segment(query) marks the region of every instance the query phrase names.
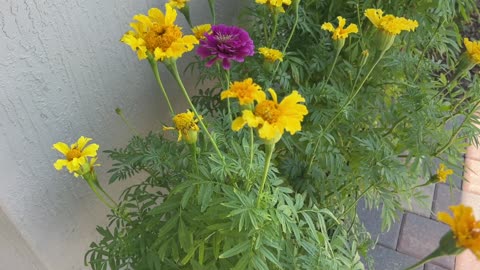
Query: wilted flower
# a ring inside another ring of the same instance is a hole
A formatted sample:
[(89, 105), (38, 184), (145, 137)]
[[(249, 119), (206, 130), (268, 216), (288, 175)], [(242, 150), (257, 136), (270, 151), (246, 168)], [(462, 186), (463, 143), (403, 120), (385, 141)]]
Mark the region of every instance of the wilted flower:
[(467, 38), (464, 38), (464, 42), (466, 49), (468, 55), (473, 64), (480, 64), (480, 41), (471, 41)]
[(266, 61), (271, 62), (279, 61), (283, 61), (283, 56), (282, 52), (278, 50), (265, 47), (261, 47), (260, 49), (259, 47), (259, 53), (264, 57)]
[(162, 61), (166, 58), (171, 58), (175, 59), (182, 56), (183, 53), (193, 50), (194, 44), (198, 44), (198, 40), (192, 35), (183, 36), (180, 27), (174, 24), (178, 13), (173, 9), (171, 5), (167, 4), (165, 6), (166, 11), (164, 15), (158, 8), (151, 8), (148, 12), (148, 16), (141, 14), (136, 15), (132, 18), (137, 22), (133, 22), (129, 25), (135, 30), (127, 32), (120, 40), (131, 47), (133, 51), (137, 51), (138, 57), (141, 60), (146, 59), (149, 53), (153, 55), (154, 59)]
[(437, 171), (436, 172), (436, 178), (438, 181), (439, 182), (445, 183), (449, 175), (451, 175), (454, 173), (453, 170), (449, 169), (446, 169), (446, 166), (443, 164), (439, 164), (439, 167)]
[(195, 118), (195, 113), (188, 111), (185, 113), (181, 113), (174, 116), (173, 120), (175, 127), (163, 127), (163, 130), (178, 130), (178, 141), (184, 140), (186, 143), (191, 144), (196, 142), (197, 140), (199, 128), (197, 124), (199, 120)]
[(196, 27), (192, 28), (192, 31), (197, 39), (200, 40), (207, 38), (205, 36), (206, 33), (211, 33), (211, 25), (209, 24), (201, 24), (203, 25), (194, 26)]
[(76, 143), (70, 145), (70, 148), (66, 143), (58, 142), (53, 145), (53, 149), (55, 149), (65, 155), (65, 159), (58, 159), (54, 164), (55, 169), (60, 170), (64, 167), (66, 167), (70, 173), (78, 173), (81, 168), (84, 164), (89, 163), (87, 157), (92, 157), (93, 162), (95, 162), (99, 145), (97, 144), (91, 144), (86, 146), (89, 141), (91, 141), (91, 138), (87, 138), (83, 136), (81, 136)]
[(234, 120), (232, 124), (232, 128), (235, 132), (239, 130), (246, 124), (250, 127), (258, 128), (259, 136), (270, 143), (275, 143), (280, 139), (284, 132), (284, 130), (288, 131), (292, 135), (301, 130), (301, 123), (303, 120), (304, 116), (308, 114), (307, 106), (297, 103), (306, 101), (297, 91), (294, 91), (283, 99), (282, 102), (278, 103), (276, 92), (272, 89), (268, 89), (271, 95), (273, 100), (260, 99), (254, 110), (243, 110), (242, 115)]
[(272, 8), (281, 12), (285, 12), (283, 5), (289, 6), (293, 2), (290, 0), (256, 0), (255, 2), (259, 4), (263, 4), (267, 5), (271, 8)]
[(385, 32), (390, 35), (397, 35), (401, 33), (401, 31), (414, 31), (418, 26), (418, 22), (415, 20), (410, 20), (403, 17), (396, 17), (390, 14), (384, 15), (382, 9), (368, 9), (365, 11), (365, 15), (374, 25), (374, 26), (380, 30)]
[(245, 57), (254, 55), (254, 44), (248, 33), (244, 30), (235, 26), (215, 25), (212, 28), (212, 33), (206, 33), (205, 35), (206, 39), (200, 40), (200, 45), (196, 53), (203, 58), (201, 59), (210, 58), (206, 65), (209, 67), (217, 60), (222, 60), (222, 65), (224, 69), (230, 69), (231, 65), (230, 61), (243, 62)]
[(223, 91), (221, 94), (221, 99), (230, 98), (238, 98), (240, 105), (247, 105), (251, 104), (256, 100), (265, 100), (266, 96), (259, 85), (253, 82), (252, 78), (248, 78), (243, 81), (239, 82), (240, 81), (233, 82), (228, 90)]
[(384, 15), (382, 9), (368, 9), (365, 11), (365, 15), (373, 24), (379, 31), (376, 37), (376, 43), (379, 50), (385, 51), (389, 49), (392, 45), (395, 39), (396, 35), (400, 34), (402, 30), (403, 31), (414, 31), (418, 26), (418, 22), (415, 20), (411, 20), (401, 17), (396, 17), (390, 14)]
[(457, 247), (461, 247), (465, 248), (470, 249), (475, 256), (480, 260), (480, 221), (476, 221), (471, 207), (463, 205), (458, 205), (456, 206), (450, 206), (449, 209), (453, 212), (453, 217), (445, 212), (439, 212), (437, 215), (438, 220), (445, 223), (449, 225), (454, 235), (456, 242)]
[(171, 0), (167, 3), (170, 4), (172, 7), (180, 9), (185, 7), (185, 5), (191, 0)]
[(330, 23), (324, 23), (321, 28), (324, 30), (334, 33), (332, 35), (332, 39), (336, 41), (336, 40), (345, 39), (347, 38), (349, 34), (358, 32), (358, 28), (356, 24), (351, 24), (346, 28), (344, 28), (346, 21), (343, 17), (339, 16), (337, 18), (339, 22), (338, 27), (336, 28)]

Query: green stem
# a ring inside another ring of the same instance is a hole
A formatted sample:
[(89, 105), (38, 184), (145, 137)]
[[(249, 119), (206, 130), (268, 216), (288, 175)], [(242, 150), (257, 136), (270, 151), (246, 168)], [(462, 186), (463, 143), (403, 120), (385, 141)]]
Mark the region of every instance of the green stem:
[(415, 78), (414, 76), (413, 82), (415, 82), (418, 78), (420, 74), (418, 71), (419, 68), (422, 61), (423, 61), (427, 50), (436, 36), (439, 30), (442, 26), (444, 24), (445, 20), (441, 20), (443, 21), (439, 22), (431, 38), (427, 44), (423, 49), (418, 61), (417, 61), (415, 73)]
[(214, 26), (216, 24), (216, 20), (215, 5), (215, 0), (208, 0), (210, 12), (212, 16)]
[[(326, 127), (323, 131), (324, 133), (327, 132), (336, 119), (353, 100), (360, 91), (362, 88), (364, 84), (368, 79), (375, 68), (383, 57), (386, 51), (381, 51), (376, 60), (358, 87), (353, 93), (347, 101), (340, 109), (337, 113), (329, 122)], [(310, 172), (315, 156), (316, 150), (317, 152), (322, 137), (320, 135), (316, 142), (309, 164), (307, 171), (307, 173)]]
[(124, 115), (122, 110), (120, 108), (116, 108), (115, 111), (120, 117), (122, 120), (130, 130), (135, 136), (139, 136), (139, 134), (135, 129), (134, 127), (130, 125), (130, 124)]
[(269, 48), (271, 48), (277, 32), (278, 22), (278, 15), (277, 11), (275, 11), (273, 17), (273, 28), (268, 45)]
[(202, 128), (209, 138), (215, 150), (220, 157), (221, 157), (222, 161), (225, 161), (224, 157), (218, 147), (218, 146), (210, 133), (207, 128), (202, 119), (191, 100), (187, 91), (179, 74), (178, 69), (176, 64), (176, 60), (171, 59), (171, 60), (167, 62), (167, 61), (164, 62), (166, 65), (169, 71), (171, 72), (185, 97), (187, 101), (198, 120)]
[(250, 178), (250, 174), (252, 169), (254, 153), (254, 132), (252, 127), (250, 127), (250, 157), (248, 170), (247, 175), (248, 182)]
[(266, 156), (263, 174), (262, 181), (258, 194), (257, 203), (257, 207), (259, 207), (263, 193), (264, 188), (266, 183), (267, 178), (271, 160), (275, 144), (265, 144), (266, 150)]
[[(294, 7), (295, 14), (295, 18), (293, 26), (289, 36), (282, 51), (282, 53), (284, 56), (291, 40), (292, 39), (299, 21), (299, 4), (300, 0), (295, 0)], [(270, 86), (280, 65), (280, 61), (277, 61), (277, 63), (273, 72), (271, 76), (271, 78), (267, 86), (268, 87)]]
[(323, 84), (322, 89), (322, 91), (324, 87), (328, 82), (329, 81), (334, 69), (336, 64), (338, 60), (339, 55), (341, 51), (341, 47), (339, 47), (336, 51), (335, 57), (328, 74), (326, 79), (325, 80)]
[(155, 76), (157, 83), (159, 86), (163, 94), (169, 108), (170, 113), (172, 117), (175, 115), (174, 111), (167, 94), (162, 82), (160, 76), (157, 63), (151, 54), (148, 55), (148, 60), (151, 66), (153, 72)]
[[(230, 121), (231, 122), (233, 121), (232, 116), (231, 109), (231, 105), (230, 98), (227, 98), (227, 108)], [(229, 70), (225, 70), (226, 85), (226, 89), (229, 89), (230, 85), (230, 72)]]
[(198, 173), (199, 171), (198, 167), (197, 154), (197, 148), (195, 143), (191, 143), (193, 144), (189, 144), (190, 149), (192, 153), (192, 157), (195, 169), (195, 172)]
[(449, 147), (452, 145), (455, 139), (463, 127), (464, 125), (477, 110), (477, 108), (480, 104), (480, 100), (478, 101), (477, 101), (473, 107), (473, 108), (466, 116), (464, 120), (459, 126), (456, 130), (452, 135), (446, 145), (445, 145), (433, 154), (433, 156), (438, 156), (442, 153)]

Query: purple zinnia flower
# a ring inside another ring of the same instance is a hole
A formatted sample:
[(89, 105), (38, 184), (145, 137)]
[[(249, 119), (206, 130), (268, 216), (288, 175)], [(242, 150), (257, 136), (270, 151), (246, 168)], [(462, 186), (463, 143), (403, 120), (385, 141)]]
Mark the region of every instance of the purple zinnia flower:
[(196, 52), (203, 59), (210, 57), (214, 57), (207, 62), (206, 66), (209, 67), (217, 60), (222, 60), (222, 67), (227, 70), (230, 69), (231, 65), (230, 61), (233, 60), (239, 62), (243, 62), (246, 56), (252, 56), (254, 53), (254, 45), (252, 40), (247, 32), (239, 27), (223, 25), (215, 25), (210, 29), (212, 30), (211, 34), (206, 33), (205, 35), (206, 39), (200, 40), (200, 45)]

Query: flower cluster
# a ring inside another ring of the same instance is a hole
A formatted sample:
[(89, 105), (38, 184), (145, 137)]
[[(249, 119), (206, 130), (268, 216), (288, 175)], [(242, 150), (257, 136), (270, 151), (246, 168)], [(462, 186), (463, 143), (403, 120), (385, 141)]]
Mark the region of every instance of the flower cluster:
[(396, 17), (390, 14), (384, 15), (382, 9), (367, 9), (365, 12), (365, 16), (373, 23), (375, 27), (384, 32), (390, 35), (397, 35), (401, 33), (401, 31), (411, 31), (415, 30), (418, 26), (418, 22), (415, 20), (411, 20), (401, 17)]
[(230, 88), (226, 90), (221, 93), (221, 99), (230, 98), (238, 98), (240, 105), (251, 105), (255, 101), (264, 100), (266, 97), (264, 92), (261, 87), (257, 84), (253, 82), (252, 78), (248, 78), (243, 81), (239, 82), (240, 81), (233, 82), (230, 86)]
[(197, 39), (200, 40), (202, 40), (206, 38), (205, 35), (207, 33), (211, 33), (211, 25), (209, 24), (201, 24), (203, 25), (194, 26), (196, 27), (192, 28), (192, 31)]
[(309, 112), (304, 104), (297, 104), (306, 100), (296, 91), (293, 91), (290, 95), (286, 96), (279, 104), (276, 92), (272, 89), (268, 89), (272, 97), (272, 100), (267, 100), (265, 96), (259, 96), (258, 103), (253, 110), (243, 110), (242, 115), (236, 118), (232, 124), (232, 129), (236, 131), (240, 130), (243, 126), (247, 125), (250, 127), (257, 128), (259, 133), (260, 138), (264, 139), (267, 143), (275, 143), (279, 141), (285, 130), (289, 132), (292, 135), (301, 130), (301, 123), (304, 117)]
[(121, 41), (130, 46), (132, 50), (137, 52), (138, 58), (142, 60), (147, 58), (149, 54), (153, 56), (155, 60), (163, 61), (167, 58), (171, 58), (175, 59), (181, 57), (183, 53), (193, 50), (194, 44), (198, 44), (198, 40), (192, 35), (188, 35), (184, 36), (179, 26), (174, 24), (178, 13), (173, 9), (171, 5), (167, 4), (165, 6), (166, 11), (165, 14), (157, 8), (152, 8), (148, 11), (148, 15), (138, 14), (133, 17), (133, 21), (130, 25), (135, 31), (129, 31), (122, 37)]
[(466, 49), (468, 55), (470, 60), (475, 64), (480, 64), (480, 41), (471, 41), (467, 38), (464, 38), (464, 42)]
[(175, 8), (181, 9), (185, 7), (185, 5), (191, 0), (170, 0), (168, 4)]
[(263, 4), (268, 6), (273, 9), (283, 13), (285, 11), (283, 7), (283, 5), (289, 6), (293, 2), (290, 0), (255, 0), (255, 2), (259, 4)]
[(185, 113), (181, 113), (176, 115), (172, 118), (175, 127), (163, 127), (163, 130), (178, 130), (178, 141), (184, 140), (187, 144), (191, 144), (196, 142), (197, 140), (199, 128), (197, 124), (199, 120), (195, 118), (195, 113), (188, 111)]
[(91, 144), (87, 146), (88, 142), (93, 139), (82, 136), (74, 143), (69, 146), (66, 143), (60, 142), (53, 144), (53, 149), (55, 149), (64, 155), (66, 159), (58, 159), (54, 164), (55, 169), (62, 170), (65, 166), (69, 172), (74, 174), (75, 176), (82, 175), (89, 172), (94, 166), (96, 160), (97, 152), (99, 148), (99, 144)]
[(205, 39), (201, 39), (199, 48), (197, 50), (197, 54), (203, 59), (210, 58), (206, 65), (209, 67), (218, 60), (222, 60), (222, 67), (227, 70), (230, 69), (231, 65), (230, 61), (243, 62), (245, 57), (254, 55), (254, 44), (248, 33), (244, 30), (236, 26), (218, 25), (214, 25), (211, 29), (211, 33), (204, 33)]
[(453, 217), (445, 212), (439, 212), (437, 215), (438, 220), (445, 223), (449, 225), (453, 233), (456, 240), (457, 246), (469, 249), (473, 252), (478, 259), (480, 259), (480, 221), (476, 220), (475, 219), (472, 208), (467, 206), (461, 205), (451, 206), (448, 208), (453, 212)]
[(343, 40), (347, 38), (351, 33), (358, 33), (358, 29), (357, 25), (352, 23), (346, 28), (344, 28), (346, 24), (346, 20), (343, 17), (339, 16), (337, 18), (339, 23), (337, 28), (336, 28), (330, 23), (324, 23), (321, 27), (322, 29), (333, 33), (332, 38), (334, 41), (339, 40)]
[(282, 60), (283, 62), (283, 54), (282, 52), (278, 50), (265, 47), (261, 47), (260, 49), (259, 47), (259, 53), (264, 57), (267, 62), (272, 62), (270, 63), (277, 61), (277, 60), (281, 62)]
[(449, 175), (451, 175), (455, 172), (452, 171), (454, 170), (448, 169), (447, 170), (444, 164), (440, 164), (438, 169), (436, 172), (436, 177), (438, 182), (440, 182), (445, 183)]

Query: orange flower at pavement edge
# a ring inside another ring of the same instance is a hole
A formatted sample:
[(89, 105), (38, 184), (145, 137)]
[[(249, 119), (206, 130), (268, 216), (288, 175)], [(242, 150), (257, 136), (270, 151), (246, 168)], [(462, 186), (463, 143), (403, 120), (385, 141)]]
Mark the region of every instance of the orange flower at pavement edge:
[(301, 130), (301, 123), (303, 120), (304, 116), (308, 114), (308, 111), (305, 105), (298, 103), (306, 101), (296, 90), (287, 96), (279, 103), (278, 102), (276, 92), (272, 89), (268, 89), (272, 97), (272, 101), (265, 98), (258, 99), (258, 103), (253, 111), (249, 110), (243, 110), (242, 115), (236, 118), (232, 123), (232, 129), (236, 131), (240, 130), (243, 126), (247, 125), (250, 127), (257, 128), (261, 138), (269, 144), (278, 142), (286, 129), (292, 135)]
[(438, 220), (449, 225), (456, 241), (456, 246), (470, 249), (475, 256), (480, 260), (480, 221), (475, 219), (472, 208), (461, 204), (456, 206), (450, 206), (449, 209), (453, 212), (453, 217), (445, 212), (439, 212), (437, 215)]
[(134, 22), (129, 25), (135, 30), (127, 32), (122, 38), (121, 41), (130, 46), (132, 50), (137, 52), (139, 60), (146, 59), (150, 53), (156, 61), (163, 61), (170, 58), (175, 59), (181, 57), (186, 52), (190, 51), (194, 48), (194, 44), (199, 44), (198, 40), (192, 35), (183, 36), (180, 26), (174, 24), (178, 13), (173, 9), (171, 5), (167, 4), (165, 6), (166, 11), (165, 14), (157, 8), (151, 8), (148, 12), (148, 16), (143, 14), (138, 14), (133, 17)]

